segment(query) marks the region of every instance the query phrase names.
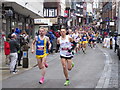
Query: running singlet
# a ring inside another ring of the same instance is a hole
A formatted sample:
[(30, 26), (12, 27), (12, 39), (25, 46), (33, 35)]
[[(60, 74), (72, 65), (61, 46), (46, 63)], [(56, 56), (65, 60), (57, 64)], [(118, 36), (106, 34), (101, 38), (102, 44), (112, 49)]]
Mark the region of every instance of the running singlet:
[(38, 36), (36, 42), (36, 57), (41, 57), (41, 58), (45, 56), (47, 56), (48, 53), (47, 44), (46, 36), (45, 35), (44, 40), (40, 40), (40, 36)]
[(88, 43), (87, 38), (87, 36), (83, 36), (82, 39), (82, 43), (84, 44)]
[(91, 35), (92, 39), (92, 40), (96, 40), (95, 37), (95, 35)]
[(87, 37), (85, 36), (83, 36), (82, 39), (82, 41), (87, 41)]
[(61, 36), (60, 39), (60, 55), (66, 57), (72, 57), (72, 55), (73, 57), (72, 52), (68, 52), (68, 49), (69, 51), (72, 47), (72, 43), (69, 41), (69, 37), (71, 36), (66, 35), (66, 39), (64, 40), (63, 41)]
[(79, 34), (78, 33), (73, 35), (75, 42), (79, 42)]

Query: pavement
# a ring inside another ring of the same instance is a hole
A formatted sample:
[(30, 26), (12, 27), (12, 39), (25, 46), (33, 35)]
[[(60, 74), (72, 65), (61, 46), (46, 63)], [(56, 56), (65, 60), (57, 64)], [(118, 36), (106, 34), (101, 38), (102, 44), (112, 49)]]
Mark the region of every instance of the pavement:
[[(3, 58), (2, 59), (0, 62), (1, 65), (0, 70), (2, 70), (2, 80), (7, 79), (9, 77), (13, 76), (13, 74), (10, 74), (9, 65), (6, 65), (5, 62), (5, 56), (3, 51), (3, 49), (1, 53), (0, 51), (1, 55), (0, 58)], [(36, 65), (37, 63), (35, 58), (35, 54), (32, 54), (30, 51), (32, 50), (29, 50), (29, 56), (28, 54), (29, 60), (29, 67), (28, 68), (24, 68), (21, 66), (17, 67), (18, 71), (19, 70), (18, 74), (30, 69)], [(23, 58), (21, 61), (21, 65), (23, 60)], [(1, 56), (2, 56), (3, 57), (1, 57)]]
[[(11, 74), (10, 73), (9, 66), (5, 64), (5, 57), (6, 57), (4, 53), (4, 45), (3, 42), (1, 48), (0, 52), (0, 56), (1, 60), (0, 61), (0, 71), (3, 71), (1, 73), (3, 74), (0, 74), (0, 78), (1, 76), (0, 80), (3, 80), (13, 76), (15, 75)], [(36, 53), (32, 54), (30, 48), (28, 52), (29, 63), (29, 67), (27, 68), (23, 68), (22, 66), (16, 67), (18, 68), (16, 69), (20, 71), (16, 74), (19, 74), (31, 69), (32, 68), (36, 66), (37, 66), (37, 61), (35, 57), (35, 54)], [(53, 48), (55, 51), (56, 46), (55, 42), (54, 44), (53, 42)], [(55, 53), (54, 55), (52, 54), (47, 57), (50, 58), (52, 56), (56, 55)], [(31, 38), (29, 45), (30, 47), (31, 45), (32, 39)], [(23, 60), (23, 58), (21, 61), (21, 65)], [(56, 42), (56, 39), (53, 41)], [(1, 42), (2, 42), (2, 41), (1, 40)]]
[(106, 57), (106, 60), (103, 72), (103, 74), (102, 74), (100, 79), (98, 83), (99, 85), (98, 84), (97, 88), (103, 88), (101, 87), (106, 88), (118, 88), (119, 87), (118, 84), (119, 86), (118, 80), (119, 76), (118, 78), (118, 69), (119, 71), (118, 67), (120, 67), (119, 64), (120, 61), (119, 61), (116, 53), (114, 53), (114, 49), (106, 48), (102, 48), (102, 46), (100, 43), (98, 46), (102, 52), (103, 52)]

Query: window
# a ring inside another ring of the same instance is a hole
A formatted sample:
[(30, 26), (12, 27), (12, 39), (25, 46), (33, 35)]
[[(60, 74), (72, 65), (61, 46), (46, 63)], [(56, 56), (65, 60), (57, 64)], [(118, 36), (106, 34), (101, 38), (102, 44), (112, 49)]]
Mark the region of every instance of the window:
[(49, 9), (49, 17), (54, 17), (55, 16), (55, 12), (54, 9)]
[(48, 16), (47, 15), (47, 12), (46, 11), (48, 10), (44, 9), (44, 17)]
[(53, 17), (57, 16), (57, 9), (46, 9), (45, 7), (44, 12), (44, 17)]

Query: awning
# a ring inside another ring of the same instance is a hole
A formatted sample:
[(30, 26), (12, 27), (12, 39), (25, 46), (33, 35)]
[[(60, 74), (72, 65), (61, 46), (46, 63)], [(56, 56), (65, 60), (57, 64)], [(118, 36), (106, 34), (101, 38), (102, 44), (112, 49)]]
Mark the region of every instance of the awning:
[(4, 7), (12, 7), (16, 13), (17, 11), (18, 13), (26, 16), (31, 16), (29, 17), (36, 19), (34, 18), (39, 18), (43, 16), (40, 16), (40, 15), (33, 12), (34, 11), (29, 10), (26, 8), (20, 5), (15, 2), (2, 2), (4, 3)]

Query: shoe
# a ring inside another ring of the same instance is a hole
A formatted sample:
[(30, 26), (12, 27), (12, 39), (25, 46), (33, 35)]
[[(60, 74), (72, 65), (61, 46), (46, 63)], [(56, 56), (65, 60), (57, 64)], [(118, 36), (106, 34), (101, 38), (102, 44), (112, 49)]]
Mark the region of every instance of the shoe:
[(66, 82), (65, 81), (64, 86), (68, 86), (70, 83), (69, 79), (68, 81), (67, 79)]
[(11, 64), (7, 64), (5, 65), (9, 67), (10, 65)]
[(15, 72), (19, 72), (20, 71), (16, 69)]
[(42, 77), (39, 82), (41, 84), (45, 83), (44, 82), (44, 77)]
[(17, 72), (13, 71), (12, 74), (17, 74)]
[(74, 55), (75, 54), (72, 50), (72, 54)]
[(48, 68), (48, 64), (46, 63), (44, 64), (46, 68)]
[(72, 61), (72, 69), (74, 67), (74, 63)]
[(22, 66), (22, 64), (18, 64), (18, 66)]

